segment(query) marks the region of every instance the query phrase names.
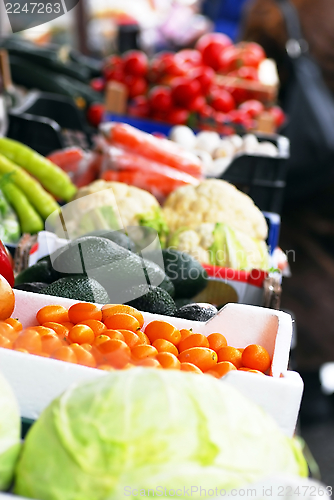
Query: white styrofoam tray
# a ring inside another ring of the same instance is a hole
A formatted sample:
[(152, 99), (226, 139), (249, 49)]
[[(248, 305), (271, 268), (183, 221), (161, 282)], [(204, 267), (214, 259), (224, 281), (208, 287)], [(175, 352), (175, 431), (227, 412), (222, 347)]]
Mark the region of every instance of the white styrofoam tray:
[[(242, 348), (250, 344), (260, 344), (267, 349), (272, 359), (272, 377), (256, 375), (247, 372), (233, 371), (227, 374), (224, 379), (258, 404), (266, 411), (273, 416), (283, 431), (289, 436), (293, 434), (297, 420), (303, 389), (302, 378), (295, 372), (287, 371), (292, 331), (292, 323), (290, 315), (280, 311), (239, 304), (228, 304), (214, 317), (205, 323), (163, 316), (143, 312), (145, 324), (155, 319), (160, 319), (170, 322), (178, 328), (192, 328), (194, 332), (206, 335), (215, 332), (220, 332), (225, 336), (229, 345)], [(49, 403), (72, 384), (106, 375), (105, 371), (0, 348), (0, 370), (12, 386), (19, 403), (22, 417), (35, 420)], [(18, 318), (25, 327), (36, 325), (36, 313), (41, 307), (51, 304), (58, 304), (68, 307), (77, 301), (15, 290), (16, 306), (12, 316)]]

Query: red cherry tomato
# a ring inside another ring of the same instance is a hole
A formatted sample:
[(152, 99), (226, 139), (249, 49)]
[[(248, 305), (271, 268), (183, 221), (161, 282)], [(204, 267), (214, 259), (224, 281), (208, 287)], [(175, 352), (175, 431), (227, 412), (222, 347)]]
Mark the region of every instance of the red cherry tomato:
[(105, 80), (102, 78), (95, 78), (89, 82), (92, 89), (98, 92), (103, 92), (105, 87)]
[(175, 105), (180, 107), (187, 108), (190, 103), (193, 102), (194, 98), (200, 95), (201, 88), (199, 82), (196, 80), (192, 80), (182, 77), (180, 77), (175, 79), (172, 83), (172, 88), (171, 93), (172, 99)]
[(198, 50), (192, 49), (184, 49), (175, 54), (175, 61), (177, 64), (184, 65), (189, 68), (193, 67), (197, 67), (202, 65), (202, 54)]
[(117, 56), (110, 56), (110, 57), (106, 59), (104, 63), (102, 72), (104, 77), (106, 81), (115, 80), (120, 81), (124, 78), (123, 65), (123, 61), (121, 57)]
[(137, 96), (146, 94), (148, 88), (147, 83), (145, 79), (141, 77), (136, 77), (132, 75), (126, 75), (124, 81), (124, 82), (128, 89), (128, 95), (130, 99), (131, 99)]
[(189, 103), (188, 108), (191, 111), (197, 112), (201, 112), (204, 107), (206, 106), (206, 101), (204, 97), (205, 96), (199, 95), (195, 97), (191, 103)]
[(259, 65), (266, 57), (264, 49), (258, 44), (254, 42), (239, 42), (236, 46), (241, 52), (244, 66), (251, 66), (257, 69)]
[(227, 35), (220, 33), (210, 33), (204, 35), (200, 38), (196, 44), (195, 49), (201, 52), (202, 56), (203, 64), (212, 67), (216, 72), (219, 68), (220, 62), (220, 54), (228, 47), (232, 45), (232, 41)]
[(148, 59), (145, 53), (141, 51), (136, 50), (132, 50), (124, 54), (123, 58), (124, 68), (124, 72), (129, 75), (132, 75), (136, 77), (142, 77), (146, 75), (148, 70)]
[(123, 69), (119, 68), (111, 69), (113, 68), (106, 68), (108, 69), (104, 70), (104, 77), (106, 81), (113, 81), (124, 82), (125, 76)]
[(89, 108), (87, 112), (87, 119), (89, 123), (93, 126), (98, 127), (98, 126), (102, 121), (105, 109), (103, 104), (99, 103), (93, 103)]
[(209, 105), (207, 103), (199, 113), (201, 118), (204, 119), (209, 119), (213, 117), (215, 112), (215, 110)]
[(182, 124), (186, 124), (189, 117), (189, 111), (185, 109), (179, 108), (172, 108), (166, 115), (166, 121), (169, 123), (176, 125)]
[(253, 43), (242, 42), (242, 43), (236, 45), (228, 48), (220, 54), (219, 61), (219, 71), (225, 73), (229, 73), (233, 71), (237, 70), (244, 66), (251, 67), (257, 69), (262, 60), (265, 59), (265, 53), (260, 45)]
[(150, 106), (148, 101), (146, 97), (144, 96), (136, 96), (132, 101), (128, 107), (128, 111), (129, 115), (137, 117), (148, 117), (150, 112)]
[(286, 117), (282, 109), (278, 106), (274, 106), (269, 109), (269, 112), (273, 117), (276, 127), (279, 128), (283, 125), (286, 119)]
[(236, 70), (228, 73), (228, 76), (234, 76), (241, 79), (254, 81), (258, 81), (259, 79), (258, 74), (258, 70), (255, 68), (247, 66), (244, 66)]
[(238, 110), (232, 110), (228, 115), (229, 119), (233, 124), (242, 126), (245, 130), (249, 130), (253, 128), (254, 128), (254, 123), (253, 121), (247, 113), (247, 112), (241, 109), (236, 109)]
[(207, 66), (201, 66), (203, 67), (193, 69), (189, 76), (193, 79), (198, 81), (200, 85), (202, 95), (207, 95), (212, 87), (215, 77), (215, 73), (213, 69), (211, 67)]
[(187, 72), (184, 64), (177, 61), (174, 53), (168, 52), (163, 52), (156, 55), (153, 59), (151, 63), (149, 75), (151, 81), (158, 82), (165, 76), (185, 76)]
[(261, 114), (264, 110), (264, 106), (263, 105), (260, 101), (256, 100), (248, 100), (241, 104), (239, 109), (240, 109), (246, 112), (251, 118), (255, 118)]
[(227, 113), (232, 110), (235, 109), (235, 101), (231, 94), (226, 90), (225, 89), (221, 89), (216, 91), (212, 94), (212, 100), (211, 98), (210, 103), (213, 109), (220, 112)]
[(168, 111), (172, 106), (171, 89), (165, 86), (156, 86), (151, 89), (148, 96), (151, 109), (154, 111)]

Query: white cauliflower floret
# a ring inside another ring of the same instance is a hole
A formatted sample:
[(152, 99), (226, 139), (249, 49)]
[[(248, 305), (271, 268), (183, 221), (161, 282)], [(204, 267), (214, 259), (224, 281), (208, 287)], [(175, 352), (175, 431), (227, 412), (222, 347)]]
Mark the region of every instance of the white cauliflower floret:
[[(138, 225), (138, 217), (139, 215), (148, 213), (159, 208), (160, 206), (156, 198), (148, 192), (139, 188), (122, 183), (116, 182), (110, 182), (102, 180), (97, 180), (91, 184), (78, 190), (75, 199), (79, 199), (91, 194), (96, 193), (93, 199), (94, 203), (93, 207), (91, 202), (86, 206), (86, 210), (104, 206), (111, 206), (115, 212), (119, 216), (124, 227)], [(85, 206), (85, 202), (83, 199), (83, 209)], [(87, 197), (86, 200), (90, 199)]]
[(164, 214), (171, 231), (174, 231), (182, 227), (193, 227), (202, 223), (208, 222), (213, 223), (219, 222), (227, 224), (234, 229), (242, 232), (253, 238), (264, 240), (267, 236), (267, 226), (266, 221), (262, 213), (255, 205), (251, 198), (240, 191), (234, 186), (225, 181), (218, 179), (208, 179), (195, 186), (185, 186), (173, 192), (167, 199), (164, 205)]

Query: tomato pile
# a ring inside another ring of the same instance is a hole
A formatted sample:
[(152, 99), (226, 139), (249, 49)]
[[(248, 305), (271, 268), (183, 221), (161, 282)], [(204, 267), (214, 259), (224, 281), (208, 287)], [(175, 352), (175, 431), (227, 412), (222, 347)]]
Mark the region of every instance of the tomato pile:
[(143, 330), (144, 318), (139, 311), (127, 305), (105, 305), (101, 308), (92, 303), (76, 303), (67, 309), (59, 305), (48, 305), (38, 311), (36, 318), (39, 325), (30, 327), (23, 330), (22, 325), (17, 319), (9, 318), (0, 323), (0, 347), (60, 360), (103, 370), (126, 369), (136, 366), (141, 366), (188, 371), (196, 373), (207, 373), (219, 379), (231, 370), (240, 370), (263, 374), (270, 369), (271, 361), (268, 352), (260, 345), (250, 345), (243, 349), (228, 346), (226, 339), (221, 333), (213, 333), (207, 336), (184, 329), (179, 330), (169, 323), (161, 320), (151, 321)]
[[(240, 82), (259, 82), (258, 67), (266, 56), (261, 46), (252, 42), (242, 42), (234, 45), (228, 36), (220, 33), (210, 33), (200, 38), (194, 49), (185, 49), (176, 53), (168, 52), (158, 53), (150, 62), (144, 53), (137, 50), (128, 52), (121, 57), (112, 55), (104, 63), (102, 78), (95, 79), (90, 83), (94, 89), (102, 92), (109, 81), (119, 81), (127, 87), (129, 101), (128, 114), (132, 116), (151, 119), (173, 124), (191, 124), (197, 128), (215, 128), (221, 133), (233, 133), (237, 127), (252, 131), (256, 126), (256, 120), (265, 109), (260, 95), (246, 85), (240, 86)], [(277, 128), (281, 126), (284, 120), (284, 114), (280, 108), (269, 103), (264, 103)], [(217, 74), (231, 77), (228, 83), (222, 84), (217, 78)], [(91, 121), (96, 122), (100, 116), (98, 110), (91, 110)]]

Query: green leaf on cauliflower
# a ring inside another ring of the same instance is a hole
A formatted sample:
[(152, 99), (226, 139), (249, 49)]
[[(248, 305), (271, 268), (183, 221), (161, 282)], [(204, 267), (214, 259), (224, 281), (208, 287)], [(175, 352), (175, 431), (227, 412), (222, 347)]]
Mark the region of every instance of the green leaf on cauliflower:
[(234, 231), (228, 226), (222, 223), (216, 223), (214, 231), (214, 242), (209, 251), (211, 264), (234, 269), (246, 269), (248, 266), (247, 255), (244, 248), (238, 240)]
[(161, 210), (159, 207), (156, 207), (149, 212), (138, 215), (138, 224), (144, 227), (148, 227), (156, 231), (159, 237), (162, 249), (166, 246), (167, 237), (169, 230), (168, 226), (165, 220)]

